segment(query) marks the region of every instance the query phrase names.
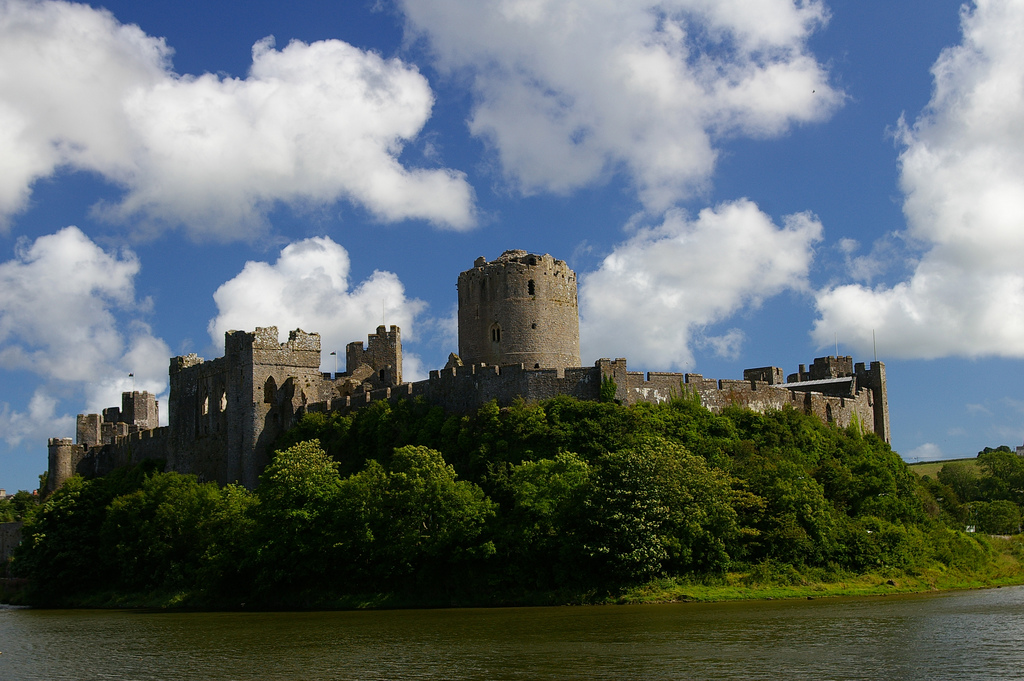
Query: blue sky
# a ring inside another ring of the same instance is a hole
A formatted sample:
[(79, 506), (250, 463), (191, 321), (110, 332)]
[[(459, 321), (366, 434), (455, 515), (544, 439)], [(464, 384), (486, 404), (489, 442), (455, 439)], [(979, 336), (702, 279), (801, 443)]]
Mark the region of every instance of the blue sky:
[(0, 0), (0, 487), (33, 489), (46, 466), (46, 437), (73, 435), (74, 415), (113, 405), (131, 385), (166, 397), (168, 356), (195, 352), (208, 358), (222, 355), (223, 331), (273, 325), (322, 333), (326, 371), (335, 368), (328, 352), (365, 337), (383, 319), (403, 327), (408, 376), (421, 377), (454, 350), (455, 279), (476, 257), (518, 247), (566, 259), (580, 275), (582, 361), (625, 356), (633, 369), (690, 371), (717, 378), (739, 378), (746, 367), (776, 365), (788, 372), (834, 351), (887, 364), (894, 448), (909, 460), (959, 457), (1024, 439), (1024, 402), (1019, 388), (1024, 347), (1024, 1), (732, 0), (353, 0), (349, 2), (108, 2), (101, 5)]

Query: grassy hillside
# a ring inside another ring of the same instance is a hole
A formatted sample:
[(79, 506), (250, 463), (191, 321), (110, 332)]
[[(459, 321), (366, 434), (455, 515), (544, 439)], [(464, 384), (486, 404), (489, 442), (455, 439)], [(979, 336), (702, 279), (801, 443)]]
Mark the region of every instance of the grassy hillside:
[(977, 475), (981, 475), (982, 471), (978, 464), (978, 460), (975, 456), (970, 458), (954, 459), (908, 464), (909, 469), (913, 472), (922, 477), (926, 475), (935, 478), (942, 467), (949, 463), (963, 463), (972, 471)]

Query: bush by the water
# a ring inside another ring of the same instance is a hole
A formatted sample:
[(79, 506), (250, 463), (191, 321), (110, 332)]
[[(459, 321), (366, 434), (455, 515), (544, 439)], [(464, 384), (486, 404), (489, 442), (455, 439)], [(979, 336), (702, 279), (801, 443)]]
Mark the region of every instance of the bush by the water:
[[(961, 532), (967, 514), (992, 531), (1010, 531), (1021, 515), (1012, 495), (1022, 488), (1008, 462), (992, 460), (991, 471), (1011, 470), (997, 483), (940, 474), (940, 481), (919, 480), (884, 442), (854, 425), (842, 430), (790, 409), (763, 414), (732, 408), (717, 416), (690, 399), (632, 406), (560, 398), (502, 409), (491, 403), (470, 416), (452, 415), (417, 401), (380, 402), (351, 415), (309, 413), (284, 438), (254, 492), (162, 471), (152, 462), (93, 480), (72, 479), (51, 496), (26, 526), (14, 568), (32, 580), (31, 601), (45, 604), (117, 601), (113, 594), (176, 594), (179, 602), (198, 605), (310, 606), (371, 594), (398, 594), (408, 602), (511, 603), (578, 601), (662, 578), (715, 579), (731, 571), (782, 583), (807, 573), (849, 574), (868, 571), (977, 570), (993, 557), (988, 542)], [(970, 500), (965, 490), (987, 486), (999, 489), (984, 499)]]

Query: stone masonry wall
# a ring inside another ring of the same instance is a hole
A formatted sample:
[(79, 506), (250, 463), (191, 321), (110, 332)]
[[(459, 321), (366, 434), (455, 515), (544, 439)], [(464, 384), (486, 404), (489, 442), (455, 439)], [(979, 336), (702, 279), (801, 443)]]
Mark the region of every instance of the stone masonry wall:
[(171, 359), (170, 368), (169, 428), (165, 436), (167, 469), (183, 473), (194, 473), (202, 479), (226, 482), (234, 480), (240, 471), (239, 452), (229, 446), (229, 415), (243, 405), (236, 395), (240, 369), (232, 367), (227, 357), (206, 361), (194, 354)]
[[(277, 341), (277, 327), (257, 328), (254, 333), (234, 332), (234, 336), (226, 340), (226, 353), (234, 364), (244, 368), (238, 396), (243, 403), (237, 414), (241, 421), (237, 426), (241, 436), (239, 456), (241, 467), (239, 482), (251, 490), (257, 485), (259, 475), (269, 461), (270, 445), (292, 423), (299, 406), (323, 401), (323, 377), (319, 370), (321, 345), (319, 334), (296, 330), (289, 332), (289, 339), (284, 344)], [(234, 424), (230, 431), (237, 432)]]
[(375, 334), (370, 334), (365, 348), (361, 341), (349, 343), (346, 347), (346, 374), (351, 375), (363, 364), (368, 366), (375, 372), (372, 381), (378, 387), (394, 386), (402, 383), (402, 348), (399, 326), (392, 325), (388, 331), (384, 325), (377, 327)]
[[(875, 421), (875, 393), (866, 386), (847, 396), (823, 394), (812, 390), (800, 391), (758, 380), (706, 380), (702, 375), (664, 372), (651, 372), (646, 375), (628, 370), (626, 359), (615, 360), (601, 359), (593, 367), (566, 368), (560, 377), (558, 370), (538, 370), (516, 365), (501, 366), (475, 365), (456, 367), (431, 372), (427, 380), (386, 389), (372, 391), (310, 406), (311, 411), (352, 410), (361, 408), (380, 400), (391, 400), (421, 397), (428, 402), (457, 413), (468, 413), (494, 399), (500, 406), (509, 406), (519, 398), (535, 401), (566, 395), (588, 400), (598, 400), (602, 378), (611, 378), (617, 385), (616, 399), (625, 405), (641, 402), (660, 403), (688, 394), (697, 394), (703, 406), (715, 413), (732, 406), (764, 412), (791, 407), (843, 428), (855, 422), (868, 432), (874, 432), (887, 441), (887, 431)], [(777, 370), (768, 374), (777, 378), (782, 374)]]
[[(656, 403), (693, 393), (714, 413), (733, 405), (761, 412), (791, 407), (842, 427), (855, 423), (889, 441), (889, 428), (884, 365), (879, 362), (853, 365), (851, 358), (818, 358), (808, 371), (803, 366), (783, 384), (779, 367), (763, 367), (744, 371), (744, 380), (713, 380), (691, 373), (629, 371), (626, 359), (601, 359), (592, 367), (535, 368), (521, 364), (453, 364), (442, 370), (431, 372), (427, 380), (350, 393), (349, 378), (320, 374), (320, 336), (293, 330), (284, 344), (277, 341), (277, 328), (267, 326), (252, 333), (232, 331), (225, 335), (225, 356), (208, 362), (195, 355), (173, 358), (170, 363), (170, 427), (146, 429), (117, 420), (139, 412), (134, 399), (104, 411), (105, 421), (95, 415), (79, 416), (77, 445), (68, 438), (50, 439), (48, 490), (54, 489), (75, 472), (91, 477), (146, 459), (165, 459), (168, 469), (221, 483), (238, 482), (253, 489), (268, 461), (272, 442), (306, 411), (355, 410), (380, 400), (420, 398), (456, 413), (468, 413), (493, 400), (505, 407), (519, 399), (535, 401), (566, 395), (586, 400), (598, 400), (603, 379), (613, 379), (616, 385), (616, 399), (623, 404)], [(397, 326), (387, 333), (380, 327), (376, 339), (400, 343)], [(155, 409), (144, 406), (145, 419), (155, 417)]]
[(579, 330), (576, 274), (565, 263), (547, 254), (541, 255), (515, 250), (506, 252), (490, 264), (482, 257), (477, 259), (473, 268), (460, 274), (458, 280), (459, 355), (466, 365), (483, 364), (500, 366), (521, 364), (529, 368), (562, 368), (579, 366)]
[[(13, 555), (14, 550), (21, 542), (23, 522), (10, 522), (0, 523), (0, 568), (4, 567)], [(4, 572), (0, 571), (0, 577), (6, 576)]]

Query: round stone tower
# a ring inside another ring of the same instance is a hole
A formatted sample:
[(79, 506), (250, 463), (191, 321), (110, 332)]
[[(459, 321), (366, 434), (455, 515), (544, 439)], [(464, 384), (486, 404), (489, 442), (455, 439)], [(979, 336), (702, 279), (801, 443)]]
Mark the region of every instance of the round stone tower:
[(55, 491), (68, 479), (75, 473), (75, 446), (71, 438), (48, 438), (48, 450), (47, 493)]
[(522, 250), (509, 250), (490, 263), (483, 257), (477, 258), (473, 268), (461, 273), (458, 280), (458, 315), (459, 353), (464, 363), (497, 365), (522, 364), (527, 368), (557, 368), (580, 366), (578, 306), (576, 274), (564, 262), (549, 255), (531, 254)]

